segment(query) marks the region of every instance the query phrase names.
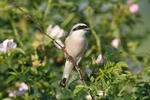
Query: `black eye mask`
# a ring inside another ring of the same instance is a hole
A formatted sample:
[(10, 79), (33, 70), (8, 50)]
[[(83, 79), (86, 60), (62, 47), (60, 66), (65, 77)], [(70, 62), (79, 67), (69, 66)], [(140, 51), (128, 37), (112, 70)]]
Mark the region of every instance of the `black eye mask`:
[(75, 28), (72, 30), (74, 31), (82, 29), (88, 28), (88, 26), (79, 26)]

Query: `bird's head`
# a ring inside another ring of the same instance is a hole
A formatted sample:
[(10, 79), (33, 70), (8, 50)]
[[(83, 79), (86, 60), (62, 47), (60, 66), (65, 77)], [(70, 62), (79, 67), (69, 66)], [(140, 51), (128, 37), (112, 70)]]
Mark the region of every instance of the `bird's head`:
[(89, 30), (91, 29), (87, 26), (88, 25), (81, 23), (79, 23), (75, 25), (74, 24), (73, 28), (72, 28), (70, 33), (73, 34), (79, 35), (83, 35)]

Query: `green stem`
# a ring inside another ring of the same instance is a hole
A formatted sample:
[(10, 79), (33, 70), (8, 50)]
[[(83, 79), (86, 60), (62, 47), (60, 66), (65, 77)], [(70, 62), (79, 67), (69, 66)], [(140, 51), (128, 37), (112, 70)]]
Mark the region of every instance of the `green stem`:
[(95, 37), (98, 50), (99, 52), (101, 50), (101, 46), (100, 39), (96, 33), (96, 32), (93, 27), (92, 21), (90, 15), (91, 7), (89, 5), (87, 9), (88, 11), (88, 20), (91, 31), (93, 36)]
[(12, 19), (10, 18), (9, 18), (11, 23), (11, 27), (12, 26), (15, 37), (16, 40), (23, 49), (25, 49), (25, 47), (19, 37), (18, 32), (14, 23)]
[(51, 1), (53, 0), (48, 0), (47, 6), (45, 11), (44, 14), (44, 19), (45, 19), (48, 13), (49, 9), (51, 5)]
[(73, 13), (71, 13), (64, 21), (61, 25), (63, 27), (64, 27), (68, 24), (69, 24), (70, 21), (74, 18), (75, 14)]

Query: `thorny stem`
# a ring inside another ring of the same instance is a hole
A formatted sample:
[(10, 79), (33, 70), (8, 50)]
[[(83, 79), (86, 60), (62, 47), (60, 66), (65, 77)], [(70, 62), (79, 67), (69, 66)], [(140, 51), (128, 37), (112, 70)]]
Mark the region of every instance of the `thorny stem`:
[[(61, 47), (61, 48), (65, 53), (68, 57), (69, 59), (70, 56), (63, 46), (62, 46), (53, 38), (47, 34), (45, 33), (40, 24), (33, 19), (22, 9), (17, 5), (16, 6), (16, 2), (15, 4), (12, 0), (7, 0), (12, 4), (18, 9), (26, 16), (28, 20), (30, 20), (35, 24), (37, 25), (41, 32), (42, 33), (48, 37), (49, 38), (55, 43), (59, 46)], [(82, 74), (78, 65), (71, 59), (68, 60), (74, 65), (80, 76), (80, 78), (85, 86), (87, 86), (87, 85)], [(89, 90), (88, 92), (88, 96), (89, 94), (92, 98), (92, 100), (95, 100), (93, 96), (91, 94)]]

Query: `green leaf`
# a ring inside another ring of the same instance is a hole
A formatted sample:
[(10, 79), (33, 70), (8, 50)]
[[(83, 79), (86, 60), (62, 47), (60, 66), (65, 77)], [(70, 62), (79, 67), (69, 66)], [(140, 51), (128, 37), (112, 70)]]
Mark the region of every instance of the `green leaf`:
[(25, 55), (25, 51), (23, 49), (19, 48), (16, 48), (11, 51), (14, 53), (21, 53)]
[(9, 76), (6, 82), (9, 83), (15, 79), (17, 77), (13, 75), (12, 75), (10, 76)]
[(10, 98), (4, 98), (1, 100), (13, 100)]
[(122, 62), (118, 62), (116, 65), (116, 66), (121, 67), (128, 67), (128, 66), (125, 62), (121, 61)]
[(8, 73), (15, 76), (18, 75), (14, 72), (10, 72)]
[(66, 89), (58, 91), (57, 95), (56, 93), (56, 98), (60, 100), (64, 99), (62, 100), (68, 100), (68, 98), (72, 97), (71, 92), (69, 89)]
[(84, 88), (85, 90), (85, 86), (81, 85), (80, 85), (76, 86), (76, 87), (73, 92), (75, 94), (76, 94), (83, 90)]

